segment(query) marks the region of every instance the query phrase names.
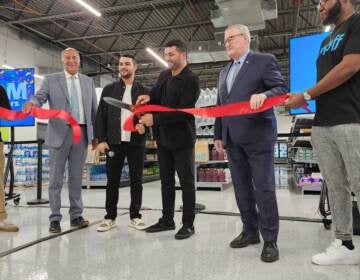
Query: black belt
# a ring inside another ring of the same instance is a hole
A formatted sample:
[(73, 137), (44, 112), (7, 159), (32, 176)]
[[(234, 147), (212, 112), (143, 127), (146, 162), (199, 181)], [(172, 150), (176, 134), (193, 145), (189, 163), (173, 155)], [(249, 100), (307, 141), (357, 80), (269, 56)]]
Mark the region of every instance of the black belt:
[[(79, 124), (80, 127), (86, 128), (88, 126), (85, 124)], [(70, 126), (68, 123), (67, 126)]]

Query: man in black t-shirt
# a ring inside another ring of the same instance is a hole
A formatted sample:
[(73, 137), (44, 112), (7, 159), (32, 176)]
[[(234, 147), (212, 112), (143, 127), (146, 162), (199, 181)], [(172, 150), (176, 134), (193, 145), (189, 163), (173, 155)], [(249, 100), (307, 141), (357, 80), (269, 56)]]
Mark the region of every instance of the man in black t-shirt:
[[(0, 233), (1, 231), (10, 232), (14, 232), (18, 231), (18, 227), (15, 225), (6, 220), (7, 216), (7, 214), (5, 208), (5, 200), (4, 179), (4, 164), (5, 160), (4, 155), (4, 148), (2, 138), (0, 132)], [(10, 105), (9, 102), (8, 97), (4, 88), (0, 85), (0, 107), (7, 108), (5, 109), (10, 109)]]
[(360, 14), (355, 13), (355, 0), (320, 0), (319, 5), (320, 20), (324, 25), (335, 24), (334, 30), (322, 43), (317, 61), (317, 84), (303, 93), (291, 96), (287, 102), (288, 107), (299, 107), (305, 104), (307, 100), (314, 98), (316, 101), (317, 111), (315, 115), (312, 133), (312, 143), (318, 159), (320, 168), (328, 187), (331, 208), (335, 231), (335, 240), (325, 252), (312, 257), (312, 262), (319, 265), (360, 264), (360, 250), (355, 250), (352, 240), (353, 227), (352, 222), (352, 213), (351, 190), (355, 193), (360, 202), (360, 56)]

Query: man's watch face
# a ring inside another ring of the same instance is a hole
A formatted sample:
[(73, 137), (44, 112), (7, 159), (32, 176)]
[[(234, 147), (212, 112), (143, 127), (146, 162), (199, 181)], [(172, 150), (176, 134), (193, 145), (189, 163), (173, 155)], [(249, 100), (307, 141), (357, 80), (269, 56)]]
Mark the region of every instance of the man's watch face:
[(304, 92), (303, 95), (305, 100), (307, 100), (307, 101), (312, 99), (312, 97), (308, 92)]

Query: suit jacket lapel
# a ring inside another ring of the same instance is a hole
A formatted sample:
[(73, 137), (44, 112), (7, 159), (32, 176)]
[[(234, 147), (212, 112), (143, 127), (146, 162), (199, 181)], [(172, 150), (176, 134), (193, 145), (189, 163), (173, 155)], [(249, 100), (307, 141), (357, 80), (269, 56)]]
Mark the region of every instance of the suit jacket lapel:
[(228, 73), (233, 62), (230, 62), (225, 68), (223, 73), (222, 80), (220, 82), (220, 87), (224, 87), (222, 88), (224, 89), (219, 92), (223, 92), (226, 94), (221, 98), (224, 100), (228, 97), (229, 93), (228, 92), (226, 80), (227, 80)]
[(59, 83), (61, 87), (63, 93), (68, 102), (70, 103), (69, 95), (65, 73), (61, 73), (63, 74), (60, 74), (59, 79)]
[(253, 57), (253, 53), (254, 52), (250, 51), (247, 56), (243, 63), (243, 64), (236, 77), (234, 81), (231, 89), (229, 95), (231, 95), (233, 91), (234, 88), (236, 88), (236, 84), (240, 82), (245, 76), (246, 73), (251, 65), (252, 57)]
[[(89, 98), (87, 98), (86, 94), (87, 90), (86, 87), (87, 85), (84, 77), (80, 74), (79, 75), (80, 86), (81, 88), (82, 100), (84, 109), (87, 108), (87, 104), (89, 100)], [(84, 111), (85, 113), (85, 110)]]

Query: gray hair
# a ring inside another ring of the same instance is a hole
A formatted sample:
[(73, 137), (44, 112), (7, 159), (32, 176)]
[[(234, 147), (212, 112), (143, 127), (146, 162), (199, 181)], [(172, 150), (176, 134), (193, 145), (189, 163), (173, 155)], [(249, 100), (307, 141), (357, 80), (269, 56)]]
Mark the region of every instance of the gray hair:
[(242, 34), (244, 34), (248, 39), (250, 45), (251, 37), (251, 36), (249, 28), (247, 26), (240, 24), (233, 24), (235, 25), (231, 25), (227, 27), (225, 31), (229, 29), (235, 28), (236, 29)]
[(74, 48), (69, 47), (69, 48), (64, 49), (61, 53), (61, 60), (64, 61), (64, 56), (65, 52), (69, 51), (70, 50), (74, 51), (76, 52), (79, 59), (80, 61), (80, 56), (79, 51)]

